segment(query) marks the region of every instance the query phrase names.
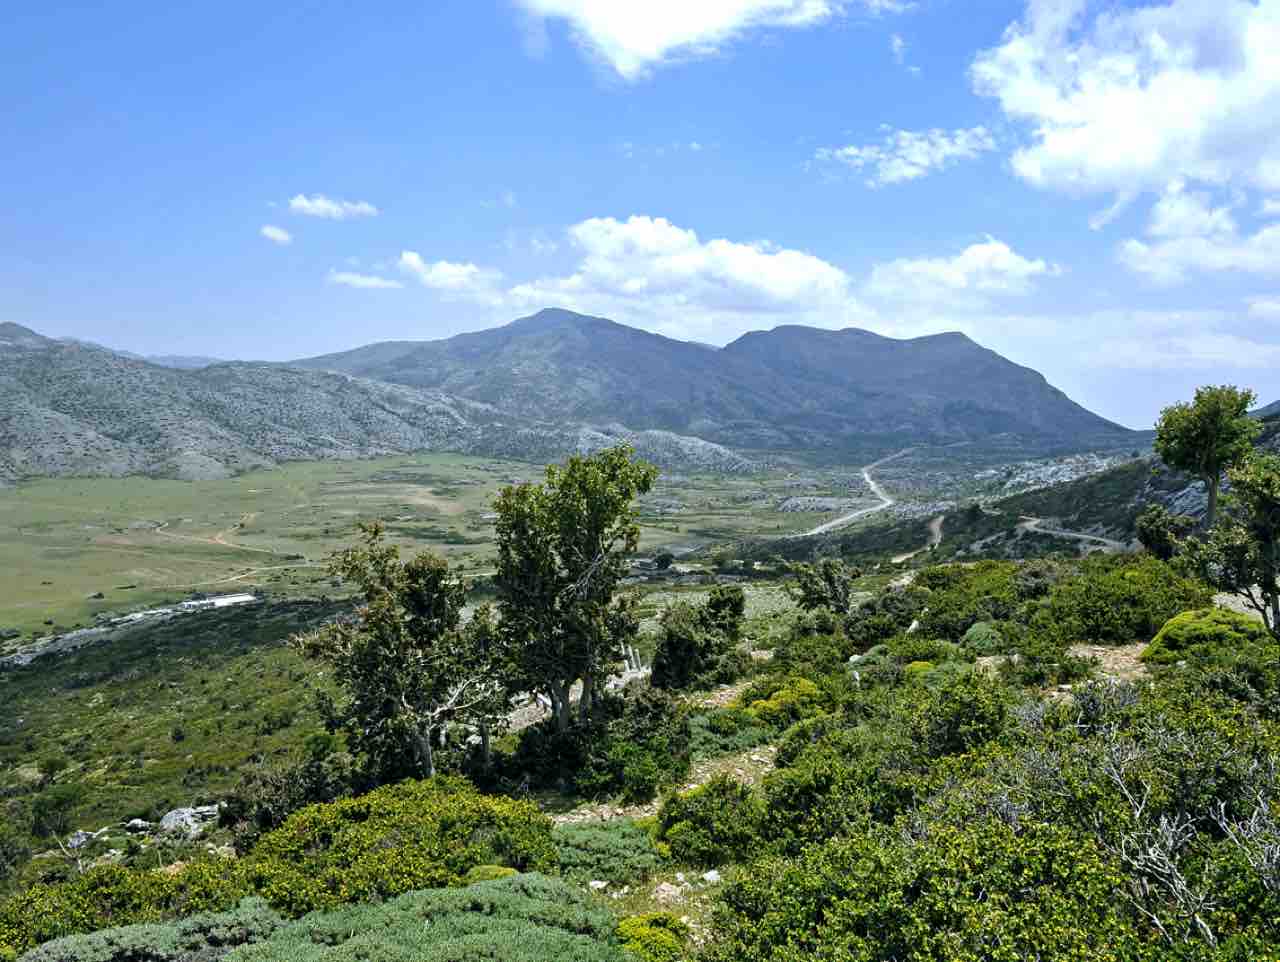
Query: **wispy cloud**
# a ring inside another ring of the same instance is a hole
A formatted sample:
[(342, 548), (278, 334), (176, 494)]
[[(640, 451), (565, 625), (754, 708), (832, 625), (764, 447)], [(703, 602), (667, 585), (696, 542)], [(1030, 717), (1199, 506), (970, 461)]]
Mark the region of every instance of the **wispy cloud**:
[(339, 220), (377, 216), (380, 212), (377, 207), (366, 201), (350, 201), (330, 198), (322, 194), (310, 195), (298, 194), (289, 200), (289, 208), (293, 213), (326, 219)]
[(401, 289), (404, 285), (399, 281), (374, 275), (369, 275), (356, 272), (331, 270), (327, 276), (328, 283), (359, 289)]
[(885, 126), (883, 140), (877, 144), (818, 148), (813, 158), (820, 163), (841, 165), (855, 171), (870, 171), (865, 183), (870, 187), (880, 187), (915, 180), (949, 167), (963, 160), (971, 160), (996, 149), (996, 142), (992, 134), (983, 126), (949, 131), (940, 129), (921, 131), (900, 130)]
[(262, 226), (259, 231), (260, 235), (278, 245), (286, 246), (292, 243), (293, 237), (290, 232), (278, 226), (268, 224)]

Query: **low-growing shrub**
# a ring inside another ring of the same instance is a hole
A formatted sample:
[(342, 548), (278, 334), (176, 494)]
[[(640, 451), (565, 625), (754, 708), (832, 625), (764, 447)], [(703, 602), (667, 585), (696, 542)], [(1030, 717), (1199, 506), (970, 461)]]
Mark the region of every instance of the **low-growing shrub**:
[[(1272, 645), (1272, 640), (1265, 626), (1257, 620), (1236, 612), (1213, 608), (1182, 612), (1169, 620), (1161, 629), (1142, 653), (1141, 660), (1153, 664), (1168, 665), (1192, 656), (1208, 657), (1233, 655), (1246, 649)], [(1280, 648), (1276, 648), (1276, 656), (1280, 658)]]
[(610, 911), (594, 906), (586, 894), (562, 881), (534, 874), (524, 874), (458, 889), (415, 891), (377, 905), (349, 905), (325, 912), (316, 912), (276, 930), (269, 939), (237, 949), (226, 957), (226, 962), (476, 962), (495, 959), (504, 962), (629, 962), (615, 935), (617, 922)]
[(50, 940), (104, 929), (228, 909), (251, 891), (244, 866), (233, 860), (205, 858), (189, 862), (176, 871), (131, 869), (116, 864), (95, 867), (65, 882), (50, 884), (38, 883), (0, 903), (0, 945), (19, 953)]
[(967, 630), (961, 641), (961, 645), (975, 656), (986, 656), (1007, 654), (1010, 650), (1004, 633), (1001, 629), (1003, 623), (997, 622), (986, 621), (976, 623)]
[(750, 788), (724, 775), (720, 775), (703, 785), (666, 799), (658, 814), (659, 837), (669, 846), (672, 857), (680, 862), (702, 866), (716, 866), (726, 862), (746, 859), (758, 837), (762, 812), (760, 800)]
[(689, 927), (677, 917), (669, 913), (662, 912), (628, 917), (619, 922), (617, 934), (625, 950), (641, 962), (680, 962), (686, 957), (684, 947), (689, 935)]
[(658, 869), (662, 862), (649, 833), (630, 819), (620, 819), (576, 823), (557, 826), (553, 833), (561, 875), (580, 883), (601, 880), (622, 885), (642, 880)]
[(886, 647), (889, 654), (903, 664), (915, 662), (927, 662), (935, 664), (956, 660), (972, 660), (961, 646), (944, 640), (929, 638), (917, 633), (897, 636), (889, 641)]
[(24, 962), (169, 962), (214, 959), (236, 947), (265, 939), (287, 922), (259, 898), (249, 898), (227, 912), (198, 914), (174, 922), (136, 925), (106, 929), (88, 934), (72, 936), (47, 942), (23, 956)]
[(360, 797), (310, 806), (289, 817), (281, 827), (263, 836), (253, 852), (249, 870), (254, 889), (275, 907), (293, 916), (348, 902), (388, 899), (409, 890), (457, 885), (476, 865), (504, 865), (522, 870), (551, 868), (556, 862), (550, 822), (531, 802), (479, 795), (467, 782), (452, 777), (387, 786)]
[(692, 759), (706, 758), (748, 750), (769, 741), (777, 733), (773, 727), (764, 723), (755, 715), (741, 708), (721, 708), (699, 712), (690, 716), (690, 752)]
[(814, 682), (799, 676), (773, 676), (759, 684), (751, 686), (741, 698), (749, 711), (763, 722), (780, 729), (819, 712), (829, 705), (830, 700)]

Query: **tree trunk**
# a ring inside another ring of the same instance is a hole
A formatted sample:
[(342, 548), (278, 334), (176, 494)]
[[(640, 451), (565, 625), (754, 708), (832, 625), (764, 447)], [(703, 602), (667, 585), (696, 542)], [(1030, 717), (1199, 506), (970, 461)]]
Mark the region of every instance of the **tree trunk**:
[(423, 772), (424, 777), (431, 778), (435, 776), (434, 753), (432, 743), (434, 732), (429, 729), (425, 734), (419, 733), (416, 739), (419, 765)]
[(579, 704), (579, 722), (582, 727), (588, 727), (590, 723), (593, 694), (593, 675), (589, 672), (583, 675), (582, 688)]
[(1280, 544), (1273, 540), (1268, 547), (1269, 570), (1263, 573), (1266, 580), (1260, 587), (1264, 598), (1270, 601), (1271, 614), (1270, 623), (1267, 627), (1273, 636), (1280, 640), (1280, 582)]
[(1215, 475), (1206, 478), (1206, 484), (1208, 499), (1204, 526), (1206, 530), (1212, 529), (1216, 519), (1219, 496), (1220, 477)]
[(568, 731), (569, 724), (569, 712), (570, 708), (569, 697), (571, 682), (561, 681), (555, 684), (551, 693), (555, 715), (557, 731), (562, 734)]
[(491, 735), (489, 723), (486, 718), (479, 723), (479, 732), (481, 737), (483, 770), (488, 773), (492, 766)]

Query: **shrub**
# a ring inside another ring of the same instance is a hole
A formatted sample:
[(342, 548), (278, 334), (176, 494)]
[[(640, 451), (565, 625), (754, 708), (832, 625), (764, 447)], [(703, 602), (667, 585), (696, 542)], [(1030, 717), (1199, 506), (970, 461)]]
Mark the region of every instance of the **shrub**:
[(816, 847), (798, 861), (770, 860), (754, 865), (752, 872), (723, 890), (707, 959), (711, 962), (753, 962), (776, 959), (926, 959), (948, 962), (983, 959), (1090, 959), (1104, 957), (1134, 959), (1143, 941), (1125, 915), (1125, 901), (1115, 897), (1121, 880), (1092, 844), (1057, 828), (1033, 826), (1017, 833), (1001, 822), (980, 822), (961, 829), (939, 826), (921, 839), (891, 830), (860, 834)]
[(923, 583), (932, 588), (932, 594), (928, 597), (927, 608), (920, 616), (922, 634), (958, 643), (972, 626), (980, 622), (1003, 620), (1014, 616), (1022, 602), (1018, 581), (1019, 566), (1011, 562), (984, 561), (970, 568), (948, 568), (945, 575), (935, 574), (926, 577)]
[(822, 710), (827, 699), (819, 687), (809, 679), (797, 676), (787, 676), (772, 679), (763, 686), (763, 690), (768, 693), (763, 697), (757, 697), (763, 691), (760, 687), (754, 686), (743, 695), (743, 702), (749, 701), (748, 710), (763, 722), (780, 729)]
[(772, 726), (762, 723), (754, 714), (739, 708), (723, 708), (704, 711), (690, 716), (690, 753), (693, 758), (705, 758), (744, 751), (769, 741), (776, 733)]
[(556, 862), (550, 822), (531, 802), (482, 796), (462, 779), (439, 778), (384, 787), (361, 797), (309, 806), (289, 817), (281, 827), (263, 836), (253, 853), (250, 872), (255, 889), (274, 907), (291, 915), (348, 902), (388, 899), (410, 890), (456, 885), (477, 865), (505, 865), (522, 870), (548, 868)]
[(1143, 661), (1154, 664), (1167, 665), (1194, 656), (1232, 655), (1247, 649), (1271, 645), (1272, 640), (1264, 625), (1257, 620), (1236, 612), (1213, 608), (1206, 608), (1178, 614), (1165, 624), (1140, 656)]
[(610, 911), (593, 906), (585, 894), (559, 880), (529, 873), (457, 889), (411, 892), (379, 905), (348, 905), (332, 911), (313, 913), (276, 931), (264, 941), (236, 949), (225, 962), (479, 962), (499, 959), (505, 962), (627, 962), (615, 936), (616, 922)]
[(1008, 653), (1008, 648), (1004, 633), (999, 622), (984, 621), (976, 623), (968, 629), (961, 640), (961, 645), (975, 656), (987, 656), (1004, 654)]
[(927, 695), (908, 710), (913, 733), (917, 742), (930, 757), (936, 757), (967, 752), (999, 736), (1004, 726), (1013, 694), (1003, 685), (974, 673), (929, 690)]
[(24, 955), (24, 962), (185, 962), (192, 959), (213, 958), (235, 947), (264, 939), (285, 923), (284, 919), (268, 907), (261, 899), (249, 898), (230, 911), (218, 913), (202, 913), (171, 923), (126, 926), (58, 939), (48, 942)]
[(1045, 609), (1031, 623), (1044, 632), (1051, 632), (1064, 643), (1085, 642), (1122, 645), (1150, 641), (1163, 625), (1182, 611), (1211, 607), (1212, 591), (1204, 583), (1183, 577), (1166, 564), (1149, 555), (1133, 558), (1093, 558), (1083, 563), (1081, 573), (1058, 584), (1049, 596)]
[(624, 948), (641, 962), (681, 962), (685, 957), (684, 944), (689, 934), (688, 926), (672, 914), (661, 912), (628, 917), (619, 922), (617, 934)]
[(703, 785), (682, 794), (674, 795), (665, 801), (658, 814), (659, 837), (670, 847), (672, 857), (678, 861), (701, 866), (716, 866), (725, 862), (746, 859), (757, 839), (762, 815), (761, 803), (751, 789), (724, 775), (720, 775)]
[(931, 639), (917, 633), (895, 637), (887, 643), (887, 652), (901, 663), (923, 662), (938, 663), (955, 660), (969, 660), (962, 648), (954, 643), (938, 639)]
[(228, 909), (250, 892), (242, 865), (225, 860), (199, 859), (188, 863), (177, 872), (132, 869), (117, 865), (97, 866), (66, 882), (51, 884), (38, 883), (0, 904), (0, 945), (21, 952), (50, 940), (112, 927), (159, 921), (178, 916)]
[(687, 773), (689, 766), (690, 725), (686, 710), (675, 697), (644, 684), (631, 684), (621, 696), (607, 696), (590, 727), (577, 727), (563, 733), (557, 731), (552, 719), (522, 730), (514, 754), (499, 760), (499, 769), (509, 777), (578, 792), (593, 798), (620, 795), (631, 801), (649, 801), (663, 785), (675, 783)]
[(649, 834), (632, 820), (623, 818), (596, 822), (587, 822), (557, 826), (552, 834), (558, 853), (558, 862), (561, 874), (579, 883), (598, 879), (620, 884), (627, 884), (646, 878), (659, 868), (661, 859)]

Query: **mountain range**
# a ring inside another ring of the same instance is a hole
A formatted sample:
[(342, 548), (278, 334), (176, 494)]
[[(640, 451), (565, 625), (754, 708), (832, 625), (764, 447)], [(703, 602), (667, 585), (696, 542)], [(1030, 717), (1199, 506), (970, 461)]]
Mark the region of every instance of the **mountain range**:
[(17, 324), (0, 324), (0, 481), (40, 476), (142, 474), (188, 478), (216, 477), (291, 460), (363, 457), (423, 450), (446, 450), (544, 461), (628, 439), (645, 457), (682, 470), (741, 471), (780, 455), (858, 456), (908, 444), (978, 443), (1047, 452), (1130, 445), (1140, 436), (1079, 407), (1032, 370), (1017, 365), (955, 333), (900, 341), (854, 329), (834, 331), (789, 326), (746, 335), (722, 349), (672, 339), (563, 310), (547, 310), (496, 329), (427, 342), (389, 342), (286, 364), (235, 362), (173, 367), (81, 342), (50, 339)]
[(745, 335), (721, 349), (671, 339), (602, 319), (551, 308), (499, 328), (434, 341), (379, 343), (347, 352), (298, 361), (295, 365), (439, 391), (544, 418), (570, 418), (586, 422), (617, 421), (638, 429), (661, 429), (700, 437), (740, 449), (865, 451), (900, 443), (1006, 442), (1023, 448), (1062, 449), (1125, 444), (1134, 433), (1085, 410), (1029, 368), (1021, 367), (956, 332), (899, 341), (856, 328), (836, 331), (790, 326)]

